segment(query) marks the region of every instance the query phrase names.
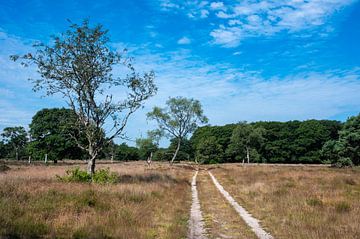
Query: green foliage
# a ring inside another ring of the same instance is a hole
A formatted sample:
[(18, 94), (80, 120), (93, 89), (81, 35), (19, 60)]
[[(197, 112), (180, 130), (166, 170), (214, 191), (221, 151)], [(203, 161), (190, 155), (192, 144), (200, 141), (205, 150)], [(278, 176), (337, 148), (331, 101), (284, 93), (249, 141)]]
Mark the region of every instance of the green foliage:
[(231, 161), (235, 160), (236, 161), (245, 160), (245, 158), (250, 161), (254, 162), (252, 153), (256, 152), (255, 155), (258, 157), (256, 150), (259, 149), (264, 140), (263, 136), (265, 130), (261, 127), (255, 127), (251, 125), (244, 122), (243, 123), (239, 123), (236, 127), (233, 132), (230, 140), (230, 144), (226, 152)]
[(201, 164), (212, 164), (219, 163), (223, 161), (223, 152), (224, 154), (222, 147), (219, 143), (217, 143), (216, 139), (214, 136), (208, 137), (210, 138), (205, 139), (198, 144), (196, 150), (196, 154), (195, 158), (196, 162), (200, 163)]
[[(185, 161), (190, 159), (194, 157), (195, 155), (194, 150), (190, 141), (190, 140), (183, 138), (185, 139), (181, 139), (180, 146), (177, 157), (177, 160), (181, 161)], [(167, 150), (167, 152), (169, 155), (173, 154), (176, 150), (178, 142), (176, 138), (172, 138), (170, 141), (170, 144)], [(171, 160), (171, 159), (172, 158), (168, 159)]]
[(151, 138), (138, 138), (140, 139), (136, 139), (136, 144), (138, 148), (139, 155), (141, 160), (146, 160), (150, 155), (150, 154), (155, 152), (158, 148), (158, 144)]
[(70, 169), (66, 171), (66, 175), (61, 177), (62, 176), (57, 176), (58, 179), (64, 182), (92, 182), (102, 184), (111, 183), (116, 183), (118, 180), (118, 176), (116, 173), (110, 172), (109, 168), (96, 170), (92, 177), (91, 176), (87, 171), (83, 170), (82, 171), (79, 167), (75, 167), (77, 168)]
[(339, 136), (337, 140), (330, 140), (323, 145), (322, 152), (322, 158), (330, 162), (333, 166), (338, 167), (344, 167), (356, 165), (360, 165), (360, 113), (358, 116), (350, 117), (343, 126), (343, 127), (339, 132)]
[[(2, 134), (1, 132), (1, 137), (2, 137), (6, 145), (3, 144), (1, 148), (3, 154), (7, 153), (6, 154), (6, 156), (14, 156), (18, 161), (20, 155), (19, 154), (24, 150), (27, 143), (27, 133), (24, 127), (20, 126), (18, 127), (8, 127), (4, 128)], [(15, 153), (11, 154), (10, 147), (14, 150), (13, 152)]]
[[(86, 157), (85, 152), (78, 148), (77, 143), (71, 136), (72, 133), (76, 131), (76, 116), (75, 112), (69, 109), (61, 108), (62, 109), (55, 108), (51, 109), (43, 109), (37, 112), (33, 117), (30, 126), (30, 132), (32, 140), (28, 146), (28, 150), (33, 159), (43, 160), (45, 154), (48, 154), (48, 159), (56, 161), (66, 158), (71, 159), (80, 159)], [(86, 141), (85, 135), (78, 135), (78, 141)]]
[(343, 149), (341, 153), (340, 153), (343, 158), (347, 158), (351, 160), (354, 165), (360, 165), (360, 113), (358, 116), (354, 116), (349, 118), (344, 125), (343, 129), (339, 132), (339, 142), (343, 147)]
[(117, 182), (118, 180), (118, 176), (116, 173), (112, 172), (110, 172), (109, 168), (105, 169), (100, 169), (96, 171), (95, 172), (93, 175), (92, 181), (95, 183), (103, 184), (107, 183), (111, 183), (112, 184)]
[(125, 161), (132, 161), (139, 160), (140, 158), (139, 149), (135, 147), (131, 147), (126, 144), (127, 143), (123, 143), (119, 145), (118, 145), (115, 150), (115, 158), (116, 160)]
[[(256, 128), (263, 128), (262, 137), (262, 142), (249, 149), (252, 162), (290, 163), (323, 163), (330, 162), (329, 157), (325, 156), (325, 151), (321, 149), (325, 143), (330, 140), (337, 140), (339, 135), (338, 132), (341, 128), (342, 124), (338, 121), (320, 120), (307, 120), (307, 121), (269, 122), (258, 122), (247, 124)], [(216, 138), (217, 143), (221, 145), (226, 154), (223, 162), (230, 162), (242, 160), (246, 155), (245, 151), (240, 152), (241, 147), (237, 147), (229, 146), (234, 129), (238, 125), (232, 124), (222, 126), (209, 126), (199, 127), (193, 134), (190, 141), (194, 149), (204, 140), (212, 136)], [(337, 157), (338, 153), (333, 151), (333, 157)]]
[(166, 108), (154, 107), (152, 111), (147, 114), (147, 118), (151, 120), (155, 120), (158, 124), (158, 128), (155, 132), (161, 136), (165, 136), (169, 138), (175, 138), (177, 142), (177, 146), (173, 156), (172, 161), (174, 161), (181, 146), (181, 141), (187, 138), (187, 136), (195, 131), (199, 123), (207, 123), (208, 121), (207, 117), (203, 113), (202, 106), (198, 100), (183, 98), (185, 97), (177, 97), (171, 98), (166, 102)]

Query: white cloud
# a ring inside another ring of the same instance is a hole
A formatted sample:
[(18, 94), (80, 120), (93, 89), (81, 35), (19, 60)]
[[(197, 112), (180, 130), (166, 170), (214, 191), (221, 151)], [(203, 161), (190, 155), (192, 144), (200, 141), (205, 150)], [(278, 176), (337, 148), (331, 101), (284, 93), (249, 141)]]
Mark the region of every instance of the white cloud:
[(226, 9), (223, 2), (213, 2), (210, 4), (210, 8), (214, 10), (224, 10)]
[(226, 13), (222, 11), (218, 12), (217, 11), (216, 16), (219, 18), (226, 19), (230, 18), (234, 17), (233, 16)]
[(202, 9), (200, 12), (200, 18), (207, 18), (209, 14), (209, 11), (205, 9)]
[[(210, 33), (214, 40), (214, 43), (227, 47), (231, 46), (236, 47), (244, 37), (253, 37), (264, 36), (268, 37), (280, 32), (294, 33), (298, 34), (303, 31), (305, 36), (311, 34), (307, 34), (307, 30), (312, 30), (319, 26), (326, 24), (332, 16), (357, 0), (311, 0), (307, 1), (297, 0), (258, 0), (252, 1), (248, 0), (240, 1), (233, 1), (228, 4), (221, 2), (214, 2), (202, 5), (197, 1), (173, 1), (167, 0), (164, 2), (174, 2), (174, 9), (179, 8), (187, 14), (191, 18), (197, 19), (205, 15), (200, 12), (206, 12), (206, 16), (213, 13), (218, 18), (208, 23), (211, 25), (222, 25), (226, 26), (213, 29)], [(325, 31), (317, 31), (318, 36), (327, 37), (331, 32), (327, 31), (325, 26)], [(232, 36), (227, 38), (229, 42), (224, 39), (220, 39), (223, 35)], [(237, 35), (239, 38), (235, 40), (232, 37)], [(234, 32), (240, 32), (243, 34), (234, 34)], [(223, 34), (216, 34), (221, 31)], [(238, 29), (234, 29), (235, 24)]]
[[(337, 0), (327, 1), (323, 0), (301, 1), (297, 0), (287, 1), (283, 0), (279, 1), (274, 1), (267, 0), (263, 1), (244, 1), (228, 6), (229, 12), (219, 12), (215, 15), (221, 18), (232, 18), (228, 22), (228, 26), (218, 28), (212, 31), (211, 36), (213, 36), (215, 43), (228, 47), (229, 45), (236, 46), (239, 44), (244, 35), (248, 37), (261, 36), (270, 36), (281, 31), (294, 32), (298, 32), (302, 30), (307, 30), (325, 24), (328, 19), (335, 13), (345, 7), (354, 2), (354, 0)], [(237, 44), (233, 44), (235, 41), (231, 38), (229, 42), (227, 42), (223, 39), (219, 39), (216, 37), (222, 37), (212, 33), (219, 31), (223, 33), (227, 32), (233, 36), (233, 32), (243, 32), (245, 34), (239, 35), (239, 39), (237, 39)], [(238, 30), (233, 29), (236, 22)], [(326, 36), (328, 33), (324, 35), (320, 33), (321, 36)]]
[(214, 39), (214, 43), (217, 44), (221, 45), (225, 47), (234, 47), (238, 45), (243, 36), (243, 33), (242, 29), (236, 27), (228, 28), (222, 27), (212, 31), (210, 34)]
[(178, 44), (182, 45), (186, 45), (191, 43), (191, 40), (187, 37), (183, 36), (185, 37), (180, 38), (177, 42)]

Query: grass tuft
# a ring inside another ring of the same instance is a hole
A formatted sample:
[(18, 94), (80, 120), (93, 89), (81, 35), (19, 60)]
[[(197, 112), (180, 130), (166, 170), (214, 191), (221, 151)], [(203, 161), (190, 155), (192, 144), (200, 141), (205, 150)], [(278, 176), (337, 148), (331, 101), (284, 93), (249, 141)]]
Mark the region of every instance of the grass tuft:
[(344, 213), (349, 212), (351, 211), (351, 207), (350, 204), (344, 201), (340, 201), (342, 202), (339, 202), (335, 204), (335, 208), (338, 213)]

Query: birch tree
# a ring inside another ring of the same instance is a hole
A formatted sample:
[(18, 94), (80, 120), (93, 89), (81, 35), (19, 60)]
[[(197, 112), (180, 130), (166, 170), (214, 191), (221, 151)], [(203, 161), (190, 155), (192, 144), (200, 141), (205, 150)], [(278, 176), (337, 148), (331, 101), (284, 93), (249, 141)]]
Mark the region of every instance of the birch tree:
[(204, 116), (202, 108), (200, 103), (198, 100), (183, 98), (185, 97), (177, 97), (171, 98), (166, 102), (166, 108), (154, 107), (152, 111), (147, 114), (148, 119), (156, 121), (158, 125), (158, 129), (154, 131), (156, 133), (162, 136), (169, 138), (175, 138), (177, 141), (177, 146), (175, 151), (170, 162), (173, 163), (178, 153), (183, 139), (186, 139), (189, 134), (193, 133), (200, 123), (204, 124), (208, 122), (207, 116)]
[[(77, 114), (76, 129), (72, 135), (80, 148), (86, 150), (89, 156), (88, 165), (88, 173), (92, 175), (95, 171), (95, 162), (97, 156), (107, 141), (111, 141), (116, 137), (124, 137), (124, 130), (130, 116), (143, 105), (145, 101), (156, 93), (157, 89), (154, 83), (154, 72), (152, 71), (141, 74), (135, 70), (132, 59), (126, 56), (126, 49), (122, 53), (113, 50), (109, 45), (108, 31), (100, 25), (92, 27), (86, 19), (82, 24), (71, 24), (69, 29), (59, 36), (55, 36), (51, 45), (40, 43), (35, 44), (35, 53), (29, 53), (22, 56), (15, 55), (10, 57), (15, 61), (22, 58), (22, 65), (27, 66), (31, 64), (35, 65), (40, 79), (30, 79), (34, 84), (34, 91), (44, 90), (47, 95), (59, 94), (65, 98), (69, 106)], [(77, 136), (84, 134), (86, 138), (85, 142), (79, 141)], [(114, 66), (119, 74), (114, 77)]]
[(250, 161), (250, 152), (252, 149), (254, 150), (263, 142), (264, 138), (263, 139), (264, 129), (260, 127), (255, 128), (251, 125), (245, 122), (241, 122), (243, 123), (239, 123), (233, 131), (230, 141), (230, 144), (226, 152), (229, 154), (235, 155), (235, 158), (240, 159), (241, 157), (243, 164), (246, 158), (248, 164)]

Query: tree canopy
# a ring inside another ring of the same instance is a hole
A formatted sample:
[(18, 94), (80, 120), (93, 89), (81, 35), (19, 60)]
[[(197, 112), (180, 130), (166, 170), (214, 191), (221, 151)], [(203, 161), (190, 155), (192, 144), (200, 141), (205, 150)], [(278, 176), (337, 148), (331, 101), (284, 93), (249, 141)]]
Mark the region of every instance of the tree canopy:
[[(54, 160), (54, 162), (65, 158), (72, 159), (82, 159), (83, 153), (81, 149), (77, 147), (77, 143), (71, 136), (74, 130), (76, 131), (76, 114), (72, 109), (58, 108), (51, 109), (43, 109), (37, 112), (33, 117), (30, 126), (31, 141), (28, 146), (28, 150), (34, 159), (38, 159), (43, 158), (46, 153), (50, 160)], [(85, 135), (78, 135), (78, 141), (86, 141)]]
[(198, 100), (183, 98), (185, 97), (177, 97), (171, 98), (166, 102), (166, 108), (154, 107), (152, 111), (147, 114), (148, 119), (155, 120), (158, 124), (158, 128), (156, 131), (159, 135), (163, 135), (169, 138), (177, 138), (177, 147), (175, 151), (171, 160), (171, 164), (174, 161), (180, 148), (181, 143), (182, 139), (186, 139), (186, 138), (190, 133), (194, 132), (200, 123), (207, 123), (208, 121), (207, 117), (203, 113), (203, 111), (200, 103)]

